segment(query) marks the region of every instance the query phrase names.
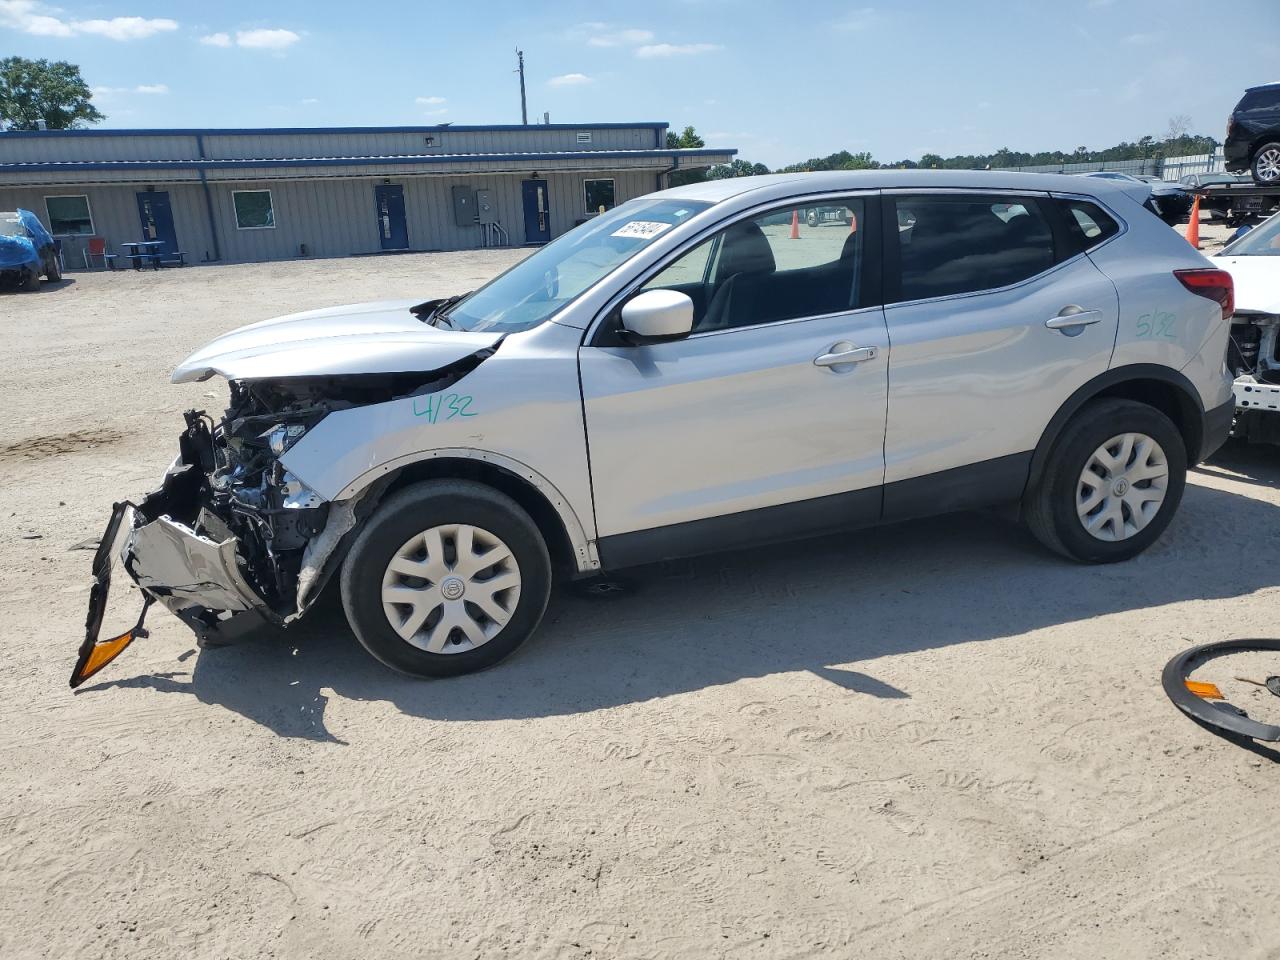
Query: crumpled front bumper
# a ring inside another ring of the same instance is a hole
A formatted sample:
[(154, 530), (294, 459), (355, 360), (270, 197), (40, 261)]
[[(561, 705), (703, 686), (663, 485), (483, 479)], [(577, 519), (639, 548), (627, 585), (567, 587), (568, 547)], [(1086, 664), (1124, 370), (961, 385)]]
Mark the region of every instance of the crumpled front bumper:
[[(176, 466), (166, 474), (163, 487), (137, 504), (126, 502), (116, 504), (95, 558), (85, 637), (71, 685), (76, 686), (112, 660), (137, 636), (146, 636), (142, 626), (147, 607), (153, 602), (160, 602), (193, 630), (201, 647), (229, 644), (267, 623), (281, 621), (245, 579), (237, 555), (238, 542), (233, 536), (220, 542), (198, 534), (191, 527), (172, 518), (172, 512), (181, 515), (193, 481), (191, 466)], [(144, 609), (130, 634), (103, 640), (99, 635), (113, 580), (117, 580), (121, 569), (144, 592)]]

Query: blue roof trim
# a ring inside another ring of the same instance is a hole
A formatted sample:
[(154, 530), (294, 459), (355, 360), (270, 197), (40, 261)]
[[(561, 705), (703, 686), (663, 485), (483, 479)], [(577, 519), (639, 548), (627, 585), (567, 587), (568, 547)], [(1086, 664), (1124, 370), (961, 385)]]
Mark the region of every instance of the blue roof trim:
[(211, 171), (224, 169), (322, 167), (337, 166), (404, 166), (424, 164), (509, 162), (514, 161), (537, 162), (557, 160), (634, 159), (665, 159), (674, 164), (680, 157), (731, 156), (738, 154), (736, 148), (703, 148), (699, 149), (661, 150), (585, 151), (538, 153), (477, 154), (345, 158), (339, 157), (268, 159), (108, 161), (42, 161), (11, 163), (0, 163), (0, 173), (159, 170), (196, 170)]
[(331, 127), (233, 128), (200, 128), (86, 129), (31, 131), (7, 131), (0, 134), (0, 141), (6, 138), (52, 138), (80, 136), (97, 137), (180, 136), (315, 135), (434, 133), (443, 131), (486, 132), (554, 130), (657, 129), (670, 127), (666, 122), (647, 121), (630, 123), (613, 122), (572, 124), (560, 123), (551, 124), (461, 125)]

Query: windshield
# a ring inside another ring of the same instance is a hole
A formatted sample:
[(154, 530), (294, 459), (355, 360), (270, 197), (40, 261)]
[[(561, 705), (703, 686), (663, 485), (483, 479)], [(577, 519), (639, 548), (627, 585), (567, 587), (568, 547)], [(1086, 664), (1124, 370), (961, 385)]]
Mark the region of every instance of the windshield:
[(666, 199), (639, 199), (627, 202), (571, 230), (476, 291), (444, 313), (447, 325), (466, 331), (500, 330), (505, 333), (524, 331), (538, 325), (667, 230), (709, 207), (709, 203)]
[(1251, 230), (1238, 240), (1223, 249), (1218, 256), (1280, 256), (1280, 215), (1275, 215), (1257, 227)]
[(19, 216), (16, 212), (0, 212), (0, 236), (11, 237), (26, 237), (26, 230)]

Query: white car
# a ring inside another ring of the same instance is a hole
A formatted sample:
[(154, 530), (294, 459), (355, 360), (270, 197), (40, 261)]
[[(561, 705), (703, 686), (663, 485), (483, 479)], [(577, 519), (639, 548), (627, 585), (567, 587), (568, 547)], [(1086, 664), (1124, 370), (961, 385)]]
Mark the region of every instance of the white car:
[[(685, 186), (639, 198), (593, 218), (467, 296), (318, 310), (254, 324), (217, 338), (176, 369), (176, 383), (226, 377), (231, 403), (221, 420), (188, 412), (178, 458), (155, 494), (117, 507), (97, 557), (88, 628), (72, 685), (102, 668), (139, 633), (99, 637), (113, 566), (133, 581), (192, 628), (202, 644), (226, 642), (259, 623), (288, 624), (306, 612), (329, 576), (338, 575), (347, 618), (360, 642), (383, 663), (412, 675), (435, 676), (478, 670), (512, 652), (540, 623), (555, 575), (575, 578), (655, 561), (993, 504), (1019, 504), (1030, 530), (1051, 549), (1081, 562), (1112, 562), (1135, 556), (1161, 535), (1179, 506), (1186, 469), (1224, 441), (1235, 408), (1225, 362), (1232, 283), (1140, 204), (1148, 192), (1098, 179), (1006, 173), (883, 170), (740, 178)], [(843, 227), (809, 226), (801, 210), (840, 210)]]
[(1233, 434), (1254, 442), (1280, 443), (1280, 214), (1276, 214), (1226, 247), (1212, 261), (1233, 276), (1236, 293), (1236, 307), (1228, 350), (1228, 366), (1235, 376), (1234, 391), (1237, 407)]

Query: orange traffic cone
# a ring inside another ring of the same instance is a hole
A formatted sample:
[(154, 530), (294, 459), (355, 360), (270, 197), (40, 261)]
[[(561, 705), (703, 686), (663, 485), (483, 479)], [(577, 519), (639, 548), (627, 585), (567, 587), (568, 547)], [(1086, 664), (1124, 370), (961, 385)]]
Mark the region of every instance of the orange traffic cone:
[(1201, 249), (1199, 237), (1200, 197), (1197, 193), (1194, 199), (1192, 207), (1189, 216), (1189, 220), (1187, 228), (1186, 238), (1191, 245), (1198, 250)]
[(800, 239), (799, 230), (799, 223), (798, 210), (793, 210), (790, 235), (790, 239)]

